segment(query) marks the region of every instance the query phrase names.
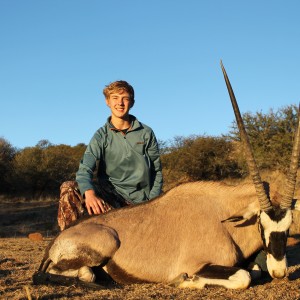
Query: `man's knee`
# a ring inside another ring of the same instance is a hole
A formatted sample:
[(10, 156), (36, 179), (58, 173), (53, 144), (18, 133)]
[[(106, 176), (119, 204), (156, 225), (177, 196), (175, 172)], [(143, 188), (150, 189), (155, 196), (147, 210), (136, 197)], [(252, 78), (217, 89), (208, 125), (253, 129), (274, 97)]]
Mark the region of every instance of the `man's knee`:
[(63, 230), (67, 227), (73, 222), (78, 219), (84, 214), (83, 199), (78, 188), (78, 185), (76, 181), (67, 181), (61, 184), (60, 190), (60, 194), (58, 214), (58, 224), (61, 230)]

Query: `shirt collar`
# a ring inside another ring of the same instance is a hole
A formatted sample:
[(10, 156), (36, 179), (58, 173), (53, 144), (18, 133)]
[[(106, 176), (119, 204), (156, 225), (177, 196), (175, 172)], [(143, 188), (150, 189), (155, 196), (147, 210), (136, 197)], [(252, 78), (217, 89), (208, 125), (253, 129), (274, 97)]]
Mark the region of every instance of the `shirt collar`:
[[(131, 115), (129, 115), (131, 120), (131, 125), (129, 129), (128, 128), (128, 132), (136, 129), (140, 127), (141, 125), (140, 123), (135, 116)], [(107, 124), (110, 130), (117, 131), (122, 131), (118, 129), (111, 123), (111, 115), (107, 120)]]

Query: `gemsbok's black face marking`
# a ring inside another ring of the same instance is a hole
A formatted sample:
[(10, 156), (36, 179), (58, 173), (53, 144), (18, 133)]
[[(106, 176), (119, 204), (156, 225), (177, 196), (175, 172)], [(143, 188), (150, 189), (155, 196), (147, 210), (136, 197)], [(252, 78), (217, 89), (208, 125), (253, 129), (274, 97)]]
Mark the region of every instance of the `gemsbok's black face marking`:
[(275, 206), (272, 207), (274, 208), (266, 212), (273, 221), (278, 222), (279, 222), (283, 220), (287, 213), (287, 209), (283, 209), (279, 207)]
[(272, 277), (284, 277), (286, 273), (286, 269), (287, 265), (286, 260), (286, 245), (288, 233), (289, 228), (292, 222), (292, 214), (290, 209), (283, 209), (279, 207), (273, 207), (272, 209), (266, 212), (261, 212), (259, 220), (259, 227), (265, 251), (267, 252), (267, 264), (269, 272)]
[(287, 231), (283, 232), (271, 232), (269, 240), (270, 240), (269, 244), (266, 250), (267, 250), (268, 253), (272, 254), (275, 259), (279, 261), (283, 259), (285, 255), (286, 251), (287, 233)]
[(279, 250), (282, 246), (286, 244), (287, 237), (289, 228), (291, 223), (291, 215), (288, 210), (277, 207), (273, 207), (270, 211), (262, 212), (259, 219), (259, 227), (265, 250), (269, 253), (273, 254), (278, 253), (281, 255)]

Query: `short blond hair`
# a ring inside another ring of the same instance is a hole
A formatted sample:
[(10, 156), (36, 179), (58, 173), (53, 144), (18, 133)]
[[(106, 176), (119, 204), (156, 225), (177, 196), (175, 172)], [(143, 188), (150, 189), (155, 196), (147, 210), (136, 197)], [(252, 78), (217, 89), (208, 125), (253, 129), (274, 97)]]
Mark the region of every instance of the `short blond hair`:
[(129, 96), (131, 101), (134, 102), (134, 90), (132, 86), (127, 82), (122, 80), (120, 80), (111, 83), (105, 86), (104, 90), (103, 88), (103, 93), (106, 99), (109, 99), (110, 94), (118, 92), (122, 92), (124, 91), (128, 92)]

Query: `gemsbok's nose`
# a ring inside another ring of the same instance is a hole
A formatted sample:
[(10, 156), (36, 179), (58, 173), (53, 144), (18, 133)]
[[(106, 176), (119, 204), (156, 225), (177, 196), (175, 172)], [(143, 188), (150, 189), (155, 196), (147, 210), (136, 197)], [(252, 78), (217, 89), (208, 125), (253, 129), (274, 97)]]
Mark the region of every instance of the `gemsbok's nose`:
[(285, 277), (287, 273), (287, 269), (283, 269), (285, 270), (273, 270), (271, 274), (270, 274), (272, 278), (274, 278), (281, 279)]
[(286, 256), (281, 260), (276, 260), (273, 255), (269, 254), (267, 254), (267, 266), (270, 276), (273, 278), (281, 279), (285, 277), (287, 273), (287, 263)]

